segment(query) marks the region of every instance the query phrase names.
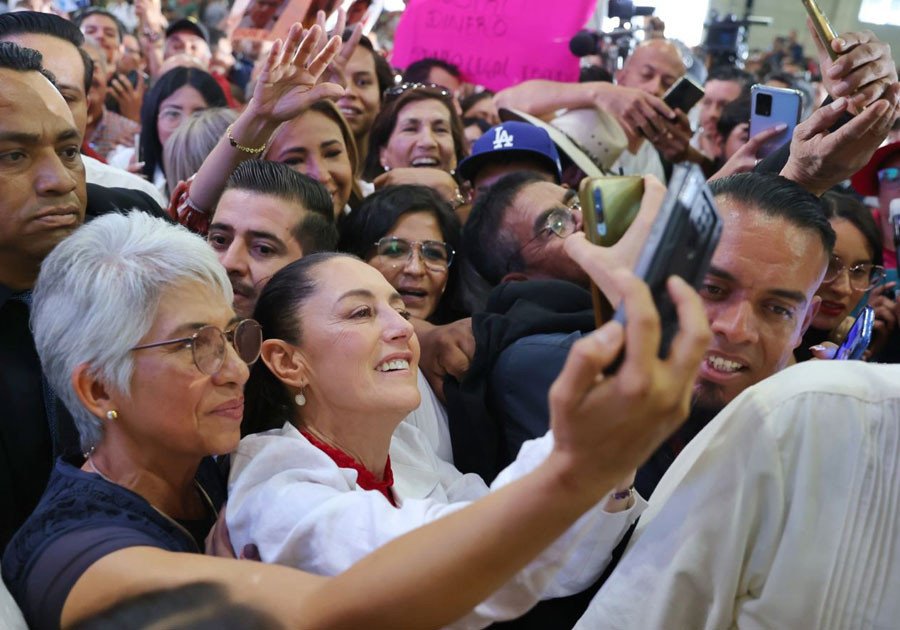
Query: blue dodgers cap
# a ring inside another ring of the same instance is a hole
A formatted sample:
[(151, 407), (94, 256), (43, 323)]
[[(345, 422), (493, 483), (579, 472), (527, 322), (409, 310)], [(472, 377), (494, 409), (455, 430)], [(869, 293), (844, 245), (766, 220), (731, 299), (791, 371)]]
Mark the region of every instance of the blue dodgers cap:
[(474, 143), (471, 155), (460, 163), (457, 170), (463, 179), (471, 181), (483, 165), (498, 153), (511, 154), (520, 154), (525, 157), (544, 161), (549, 169), (555, 174), (558, 183), (561, 179), (561, 167), (560, 158), (555, 145), (547, 131), (525, 122), (509, 121), (493, 127), (486, 132)]

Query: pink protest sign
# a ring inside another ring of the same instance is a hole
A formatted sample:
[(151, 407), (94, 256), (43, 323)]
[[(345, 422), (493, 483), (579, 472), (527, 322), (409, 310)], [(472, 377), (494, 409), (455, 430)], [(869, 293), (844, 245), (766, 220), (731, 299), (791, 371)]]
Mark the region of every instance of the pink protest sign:
[(400, 69), (423, 57), (436, 57), (458, 65), (467, 81), (498, 90), (527, 79), (542, 78), (563, 81), (577, 81), (579, 66), (578, 61), (567, 48), (572, 36), (585, 25), (596, 6), (596, 0), (409, 0), (397, 28), (391, 62)]

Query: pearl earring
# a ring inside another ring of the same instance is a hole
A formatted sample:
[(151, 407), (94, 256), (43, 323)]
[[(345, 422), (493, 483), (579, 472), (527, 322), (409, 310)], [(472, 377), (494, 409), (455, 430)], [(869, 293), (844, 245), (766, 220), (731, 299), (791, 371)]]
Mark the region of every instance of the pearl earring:
[(295, 403), (299, 406), (303, 407), (306, 403), (306, 398), (302, 391), (296, 395), (295, 398)]
[(111, 422), (117, 420), (118, 416), (118, 412), (114, 410), (110, 410), (106, 412), (106, 414), (107, 419)]

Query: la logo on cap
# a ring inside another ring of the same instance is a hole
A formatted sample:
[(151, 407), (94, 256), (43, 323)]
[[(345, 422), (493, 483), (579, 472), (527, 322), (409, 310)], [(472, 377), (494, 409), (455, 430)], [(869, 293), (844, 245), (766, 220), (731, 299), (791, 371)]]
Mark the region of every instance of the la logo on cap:
[(501, 126), (496, 128), (495, 129), (495, 137), (493, 143), (493, 149), (498, 150), (504, 148), (512, 148), (513, 146), (514, 136), (506, 131), (506, 129)]

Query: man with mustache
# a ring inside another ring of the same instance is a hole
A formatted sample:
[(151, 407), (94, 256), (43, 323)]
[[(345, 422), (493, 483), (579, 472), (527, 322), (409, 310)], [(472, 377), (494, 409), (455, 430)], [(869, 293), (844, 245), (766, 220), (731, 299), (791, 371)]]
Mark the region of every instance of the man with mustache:
[(234, 309), (240, 317), (251, 317), (259, 294), (271, 276), (283, 267), (305, 255), (334, 249), (337, 241), (337, 230), (334, 223), (333, 205), (329, 194), (322, 184), (280, 163), (258, 160), (242, 162), (230, 176), (218, 203), (209, 228), (208, 240), (228, 274), (234, 291)]

